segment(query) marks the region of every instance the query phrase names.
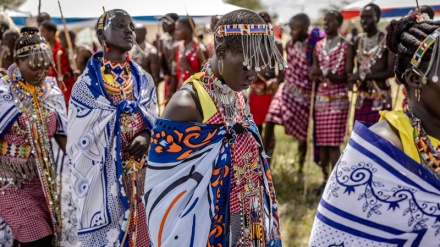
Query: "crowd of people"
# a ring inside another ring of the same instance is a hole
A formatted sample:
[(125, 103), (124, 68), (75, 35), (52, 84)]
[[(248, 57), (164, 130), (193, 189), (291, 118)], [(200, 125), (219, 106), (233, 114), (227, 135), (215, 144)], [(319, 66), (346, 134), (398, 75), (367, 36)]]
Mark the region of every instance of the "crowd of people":
[[(193, 18), (170, 13), (161, 17), (163, 33), (152, 44), (146, 40), (147, 30), (122, 9), (107, 10), (99, 17), (95, 28), (100, 50), (77, 44), (75, 32), (58, 29), (46, 12), (37, 17), (38, 27), (23, 27), (18, 33), (10, 22), (1, 22), (0, 83), (0, 247), (85, 246), (282, 246), (280, 216), (270, 166), (276, 141), (274, 130), (276, 125), (284, 126), (285, 133), (298, 141), (298, 175), (301, 179), (312, 134), (316, 162), (322, 169), (323, 183), (313, 191), (321, 197), (310, 238), (309, 246), (369, 246), (392, 245), (433, 246), (440, 242), (440, 155), (440, 114), (437, 109), (440, 56), (440, 22), (433, 21), (434, 10), (428, 6), (418, 8), (399, 20), (393, 20), (384, 33), (377, 28), (382, 15), (380, 7), (371, 3), (362, 8), (359, 20), (364, 33), (348, 38), (340, 34), (344, 19), (341, 13), (333, 10), (325, 14), (322, 27), (312, 27), (309, 17), (303, 13), (293, 15), (288, 24), (291, 38), (284, 47), (280, 35), (268, 13), (241, 9), (211, 19), (212, 42), (207, 43), (197, 35)], [(389, 81), (394, 78), (404, 87), (403, 111), (394, 110)], [(341, 153), (348, 127), (354, 123), (350, 116), (353, 104), (355, 126), (345, 150)], [(160, 81), (165, 83), (164, 92), (157, 92)], [(159, 106), (165, 106), (163, 113), (159, 114)], [(349, 96), (357, 94), (356, 102)]]

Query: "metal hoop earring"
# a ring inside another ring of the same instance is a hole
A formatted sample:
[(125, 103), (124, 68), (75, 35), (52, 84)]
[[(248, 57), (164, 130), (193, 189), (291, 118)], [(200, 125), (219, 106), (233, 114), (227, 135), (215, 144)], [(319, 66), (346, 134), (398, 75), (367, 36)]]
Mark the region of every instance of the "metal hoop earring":
[[(218, 66), (219, 74), (222, 75), (223, 74), (224, 66), (223, 61), (220, 57), (220, 60), (218, 60)], [(220, 63), (221, 61), (221, 65), (220, 67)], [(221, 66), (221, 70), (220, 68)]]

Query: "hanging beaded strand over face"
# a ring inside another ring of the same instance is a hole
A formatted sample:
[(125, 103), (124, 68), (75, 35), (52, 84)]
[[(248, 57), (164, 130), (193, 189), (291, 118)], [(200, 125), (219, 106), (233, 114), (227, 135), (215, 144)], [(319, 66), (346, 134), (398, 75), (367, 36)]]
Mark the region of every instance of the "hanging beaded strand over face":
[(216, 43), (221, 43), (223, 38), (229, 36), (236, 36), (240, 35), (242, 38), (242, 43), (244, 60), (243, 65), (249, 69), (254, 69), (258, 72), (267, 67), (274, 68), (277, 62), (280, 70), (287, 68), (287, 64), (283, 57), (277, 48), (275, 42), (272, 25), (268, 24), (232, 24), (230, 25), (223, 25), (218, 27), (215, 32), (215, 37)]

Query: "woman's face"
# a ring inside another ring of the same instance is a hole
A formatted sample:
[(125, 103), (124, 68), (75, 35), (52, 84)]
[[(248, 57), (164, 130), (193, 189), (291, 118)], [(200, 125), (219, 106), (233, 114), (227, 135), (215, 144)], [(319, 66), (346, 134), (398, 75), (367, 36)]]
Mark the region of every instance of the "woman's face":
[(175, 34), (178, 40), (185, 40), (190, 34), (191, 36), (191, 30), (185, 25), (182, 22), (178, 21), (177, 24)]
[(227, 84), (231, 89), (238, 92), (244, 90), (248, 89), (252, 83), (257, 80), (257, 74), (254, 68), (248, 70), (246, 66), (243, 65), (244, 57), (242, 53), (233, 53), (229, 50), (225, 52), (222, 60), (219, 63), (219, 72), (222, 72), (222, 66), (223, 68), (223, 72), (221, 75), (223, 82)]
[(112, 48), (116, 48), (118, 50), (126, 52), (131, 50), (136, 37), (135, 32), (135, 27), (131, 16), (123, 12), (114, 12), (113, 16), (109, 14), (107, 23), (108, 27), (104, 29), (103, 34), (105, 43), (110, 47), (110, 53), (112, 50)]
[(324, 19), (324, 29), (327, 35), (331, 34), (335, 34), (337, 33), (339, 28), (341, 25), (333, 14), (326, 14), (325, 18)]
[(44, 65), (44, 63), (39, 61), (37, 57), (36, 56), (33, 60), (33, 65), (30, 64), (30, 59), (31, 58), (27, 57), (23, 59), (17, 59), (17, 65), (21, 73), (23, 80), (27, 83), (34, 86), (40, 86), (48, 74), (49, 73), (50, 65)]

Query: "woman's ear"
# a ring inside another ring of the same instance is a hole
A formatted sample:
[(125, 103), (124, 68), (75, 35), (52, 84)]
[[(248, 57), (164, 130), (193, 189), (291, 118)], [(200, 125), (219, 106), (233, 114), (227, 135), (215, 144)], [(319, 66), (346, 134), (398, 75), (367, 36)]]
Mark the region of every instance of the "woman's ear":
[(102, 46), (105, 41), (105, 37), (103, 33), (103, 30), (98, 30), (96, 34), (97, 34), (98, 41), (99, 41)]
[(410, 69), (405, 72), (403, 80), (405, 80), (406, 84), (410, 87), (415, 88), (421, 88), (423, 84), (422, 81), (422, 79), (423, 75), (420, 75), (417, 73), (412, 69)]
[(226, 54), (227, 48), (224, 44), (219, 44), (216, 48), (216, 49), (215, 53), (217, 57), (222, 59), (224, 58)]

